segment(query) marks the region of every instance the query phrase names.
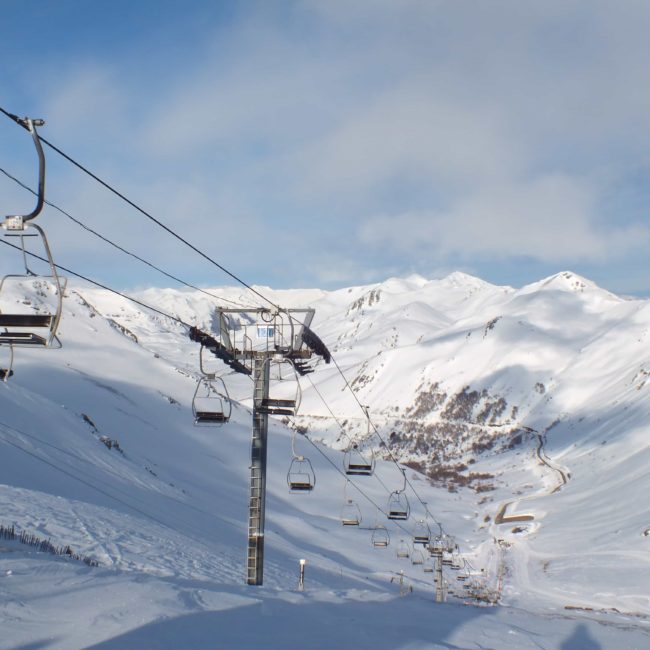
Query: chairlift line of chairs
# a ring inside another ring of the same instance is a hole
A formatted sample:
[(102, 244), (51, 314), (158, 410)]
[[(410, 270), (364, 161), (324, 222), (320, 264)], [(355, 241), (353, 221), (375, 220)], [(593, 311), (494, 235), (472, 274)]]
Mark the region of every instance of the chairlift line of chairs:
[[(9, 348), (7, 368), (0, 368), (0, 379), (6, 381), (13, 373), (14, 348), (20, 347), (41, 348), (60, 348), (61, 344), (57, 336), (57, 332), (62, 314), (62, 303), (67, 281), (58, 275), (49, 244), (44, 230), (32, 221), (41, 213), (44, 203), (45, 171), (45, 158), (36, 128), (44, 124), (43, 120), (34, 120), (27, 118), (19, 122), (30, 132), (39, 159), (39, 177), (37, 203), (32, 212), (26, 215), (8, 215), (0, 225), (4, 231), (4, 237), (19, 237), (24, 265), (25, 273), (6, 275), (0, 282), (0, 346)], [(27, 280), (32, 281), (41, 279), (54, 287), (56, 301), (54, 309), (50, 309), (46, 312), (6, 310), (5, 302), (10, 284)], [(40, 240), (44, 250), (49, 268), (50, 275), (38, 275), (28, 267), (25, 240), (33, 237)]]

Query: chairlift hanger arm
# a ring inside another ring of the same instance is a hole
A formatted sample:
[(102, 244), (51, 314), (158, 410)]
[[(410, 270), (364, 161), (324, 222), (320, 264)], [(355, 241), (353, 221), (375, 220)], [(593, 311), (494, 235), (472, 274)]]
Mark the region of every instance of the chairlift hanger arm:
[(30, 132), (37, 152), (39, 164), (37, 202), (35, 208), (29, 213), (25, 215), (8, 215), (2, 226), (8, 230), (24, 230), (24, 222), (30, 221), (37, 217), (42, 211), (44, 204), (45, 182), (45, 159), (40, 139), (37, 132), (36, 127), (43, 126), (45, 122), (41, 119), (21, 118), (14, 115), (10, 115), (17, 123)]

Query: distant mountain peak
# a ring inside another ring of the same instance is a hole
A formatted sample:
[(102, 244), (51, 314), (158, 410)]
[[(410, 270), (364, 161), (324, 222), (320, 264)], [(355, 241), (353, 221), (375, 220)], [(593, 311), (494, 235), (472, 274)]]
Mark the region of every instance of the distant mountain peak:
[(442, 282), (446, 282), (450, 284), (476, 287), (477, 286), (487, 286), (491, 284), (476, 276), (460, 271), (455, 271), (441, 279)]
[(525, 286), (522, 288), (521, 292), (526, 293), (537, 291), (551, 290), (578, 293), (583, 293), (587, 291), (593, 293), (598, 293), (615, 299), (619, 299), (616, 295), (602, 288), (594, 282), (576, 273), (568, 271), (562, 271), (543, 279)]

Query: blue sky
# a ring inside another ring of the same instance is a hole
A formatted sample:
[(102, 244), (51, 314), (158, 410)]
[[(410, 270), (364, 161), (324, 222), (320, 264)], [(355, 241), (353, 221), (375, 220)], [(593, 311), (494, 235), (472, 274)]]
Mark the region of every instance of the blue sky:
[[(417, 273), (434, 278), (459, 269), (496, 283), (518, 286), (568, 268), (616, 292), (650, 296), (648, 190), (650, 126), (650, 4), (644, 1), (473, 2), (462, 0), (324, 0), (241, 2), (146, 0), (26, 0), (2, 5), (0, 105), (12, 112), (47, 119), (42, 134), (248, 282), (279, 287), (339, 287)], [(228, 279), (48, 150), (48, 199), (121, 244), (191, 282), (211, 286), (230, 283)], [(48, 208), (42, 218), (59, 263), (119, 287), (170, 286), (170, 281), (131, 261)], [(27, 135), (5, 118), (0, 124), (0, 167), (33, 184), (33, 156)], [(0, 174), (0, 193), (6, 214), (32, 206), (26, 193)]]

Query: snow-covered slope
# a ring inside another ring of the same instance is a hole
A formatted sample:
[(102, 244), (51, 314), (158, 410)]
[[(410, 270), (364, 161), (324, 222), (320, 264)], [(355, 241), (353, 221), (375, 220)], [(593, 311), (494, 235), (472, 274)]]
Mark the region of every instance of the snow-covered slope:
[[(245, 376), (224, 374), (235, 403), (231, 422), (218, 429), (192, 427), (190, 405), (198, 372), (198, 349), (179, 323), (105, 291), (74, 282), (68, 289), (61, 329), (62, 350), (16, 350), (15, 376), (0, 388), (0, 525), (15, 526), (96, 559), (100, 568), (35, 552), (14, 541), (0, 541), (0, 647), (104, 648), (161, 647), (330, 647), (341, 642), (379, 648), (467, 648), (647, 647), (650, 600), (647, 591), (650, 512), (644, 496), (650, 486), (647, 474), (650, 302), (619, 298), (568, 272), (516, 290), (457, 273), (438, 281), (416, 276), (330, 292), (317, 290), (259, 291), (286, 307), (316, 307), (314, 325), (393, 454), (412, 468), (407, 474), (423, 500), (458, 542), (465, 557), (501, 596), (501, 608), (466, 607), (453, 595), (447, 605), (434, 605), (432, 575), (395, 556), (395, 547), (411, 530), (389, 525), (393, 543), (381, 551), (370, 546), (370, 531), (390, 491), (398, 488), (402, 477), (389, 459), (378, 463), (377, 478), (356, 479), (364, 494), (352, 491), (365, 517), (360, 531), (339, 524), (343, 501), (342, 450), (352, 438), (387, 459), (387, 451), (377, 434), (367, 437), (365, 417), (334, 364), (320, 363), (304, 382), (300, 424), (314, 443), (298, 439), (299, 452), (310, 458), (317, 472), (317, 489), (307, 497), (287, 493), (286, 474), (291, 457), (291, 431), (277, 420), (270, 431), (265, 587), (243, 586), (249, 463), (251, 381)], [(207, 331), (214, 329), (214, 300), (202, 292), (150, 289), (136, 298)], [(206, 291), (239, 304), (255, 304), (242, 289), (217, 287)], [(307, 558), (307, 590), (295, 591), (299, 558)], [(12, 299), (38, 301), (40, 293), (24, 286)], [(396, 580), (401, 570), (414, 591), (403, 598)], [(425, 513), (411, 493), (414, 521)]]

